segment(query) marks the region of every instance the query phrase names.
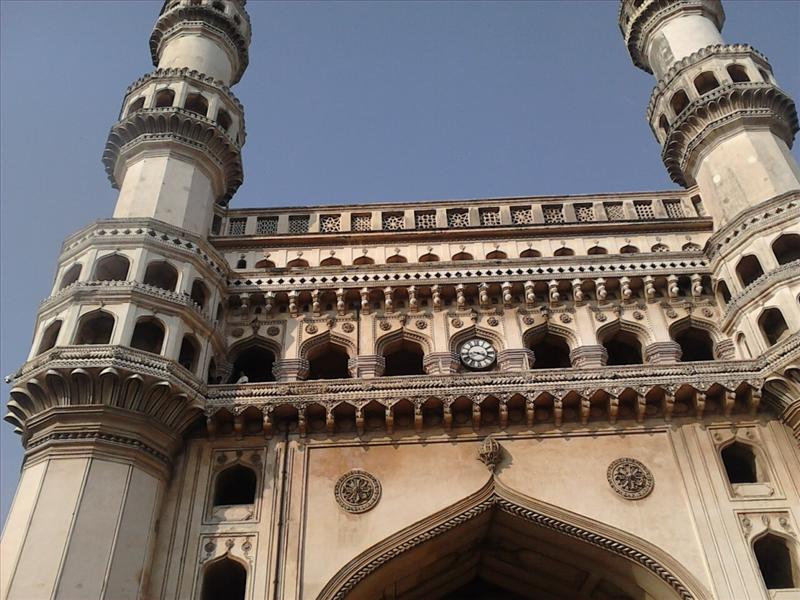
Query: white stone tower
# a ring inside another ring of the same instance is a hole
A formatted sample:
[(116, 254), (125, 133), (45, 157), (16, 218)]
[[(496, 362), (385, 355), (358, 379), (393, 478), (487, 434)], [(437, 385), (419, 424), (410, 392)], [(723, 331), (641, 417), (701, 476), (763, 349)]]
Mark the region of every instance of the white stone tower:
[[(673, 181), (687, 188), (696, 186), (695, 205), (704, 207), (714, 219), (715, 232), (705, 249), (712, 261), (714, 288), (724, 312), (720, 329), (735, 341), (738, 358), (749, 359), (768, 355), (772, 346), (800, 328), (798, 261), (800, 257), (800, 235), (788, 233), (800, 223), (797, 201), (800, 188), (800, 168), (789, 151), (799, 127), (794, 101), (779, 87), (767, 58), (747, 44), (726, 44), (720, 34), (725, 18), (720, 0), (622, 0), (618, 21), (634, 64), (657, 77), (646, 116), (662, 148), (662, 158)], [(765, 382), (766, 397), (796, 430), (800, 427), (800, 376), (791, 372), (777, 372)]]
[(20, 431), (26, 451), (19, 487), (4, 530), (0, 598), (136, 598), (144, 595), (163, 493), (186, 429), (202, 416), (202, 387), (213, 355), (224, 350), (219, 325), (225, 270), (221, 256), (206, 241), (215, 217), (242, 181), (241, 148), (245, 138), (242, 106), (229, 89), (247, 68), (250, 25), (243, 0), (168, 0), (158, 18), (150, 42), (155, 70), (128, 87), (119, 120), (111, 129), (103, 160), (113, 185), (121, 190), (112, 219), (96, 222), (68, 239), (62, 249), (52, 296), (40, 306), (29, 362), (14, 376), (7, 419)]

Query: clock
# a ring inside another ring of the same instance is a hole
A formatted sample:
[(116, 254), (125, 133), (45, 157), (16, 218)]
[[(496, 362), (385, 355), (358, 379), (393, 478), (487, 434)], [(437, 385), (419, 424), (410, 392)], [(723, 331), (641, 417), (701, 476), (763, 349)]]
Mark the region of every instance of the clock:
[(488, 368), (496, 361), (496, 351), (490, 342), (484, 339), (476, 338), (472, 338), (461, 345), (459, 352), (461, 362), (468, 368), (472, 370), (483, 370)]

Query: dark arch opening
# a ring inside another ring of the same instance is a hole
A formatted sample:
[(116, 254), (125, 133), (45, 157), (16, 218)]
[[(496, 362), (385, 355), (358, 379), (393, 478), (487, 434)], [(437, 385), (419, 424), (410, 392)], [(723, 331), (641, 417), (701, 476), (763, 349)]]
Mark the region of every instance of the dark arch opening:
[(96, 264), (94, 279), (98, 281), (125, 281), (129, 272), (130, 262), (125, 256), (117, 254), (112, 254), (99, 259)]
[(53, 348), (56, 344), (57, 338), (60, 332), (62, 321), (60, 320), (56, 320), (47, 327), (43, 333), (37, 354), (40, 354)]
[(619, 253), (622, 254), (631, 254), (638, 253), (640, 252), (638, 247), (629, 244), (622, 247), (620, 249)]
[(785, 234), (780, 236), (773, 242), (772, 247), (773, 253), (778, 263), (783, 265), (796, 260), (800, 260), (800, 235), (796, 234)]
[(452, 256), (451, 259), (453, 261), (467, 261), (472, 260), (475, 258), (470, 253), (464, 252), (459, 252)]
[(763, 334), (770, 346), (775, 344), (786, 336), (787, 336), (789, 331), (788, 326), (780, 310), (776, 308), (769, 308), (761, 315), (758, 322)]
[(235, 383), (245, 376), (248, 382), (266, 382), (275, 381), (273, 370), (276, 358), (274, 353), (270, 350), (262, 346), (257, 345), (245, 349), (238, 355), (234, 362), (231, 382)]
[(144, 283), (155, 287), (169, 291), (175, 291), (177, 285), (178, 275), (178, 270), (166, 261), (156, 261), (150, 263), (146, 270), (144, 278)]
[(662, 133), (666, 136), (669, 132), (669, 122), (666, 116), (662, 114), (659, 118), (659, 127), (662, 131)]
[(208, 107), (208, 101), (202, 94), (196, 93), (191, 93), (186, 98), (184, 105), (185, 110), (196, 113), (204, 117), (207, 117)]
[(527, 249), (520, 253), (520, 258), (537, 258), (541, 257), (541, 253), (539, 251), (532, 249)]
[(287, 263), (287, 268), (305, 268), (310, 266), (307, 260), (301, 258), (297, 258), (292, 260)]
[(397, 254), (396, 254), (387, 258), (387, 259), (386, 263), (391, 264), (408, 263), (407, 258), (401, 255)]
[(216, 121), (224, 130), (228, 131), (232, 124), (232, 119), (229, 113), (223, 109), (218, 110)]
[(779, 589), (788, 589), (795, 588), (797, 584), (795, 571), (790, 550), (786, 539), (771, 533), (768, 533), (755, 541), (753, 548), (765, 586), (768, 590)]
[(717, 292), (718, 298), (722, 304), (727, 305), (731, 301), (732, 297), (727, 285), (724, 280), (720, 280), (717, 287)]
[(202, 310), (205, 306), (208, 295), (208, 288), (199, 280), (195, 280), (192, 285), (191, 292), (191, 299), (199, 305)]
[(114, 327), (115, 319), (111, 314), (104, 311), (94, 311), (81, 318), (75, 340), (75, 345), (104, 344), (109, 344)]
[(700, 95), (703, 95), (719, 87), (719, 83), (713, 72), (703, 72), (694, 79), (694, 84), (695, 88)]
[(496, 250), (487, 254), (486, 257), (487, 260), (503, 260), (508, 258), (507, 254), (500, 250)]
[(714, 360), (713, 349), (713, 342), (709, 333), (702, 329), (690, 326), (690, 327), (679, 333), (674, 337), (674, 341), (680, 345), (682, 351), (681, 362), (706, 361)]
[(528, 346), (534, 353), (534, 369), (545, 369), (568, 368), (572, 367), (570, 356), (570, 349), (568, 343), (562, 336), (546, 331), (532, 337), (529, 341)]
[(234, 465), (220, 472), (217, 477), (214, 496), (214, 506), (229, 505), (254, 504), (255, 500), (257, 478), (256, 474), (252, 469), (242, 465)]
[(751, 284), (764, 274), (764, 272), (759, 260), (755, 255), (749, 255), (742, 258), (736, 266), (736, 272), (743, 286), (746, 287)]
[(327, 258), (322, 260), (320, 263), (321, 266), (341, 266), (342, 264), (341, 260), (335, 257), (329, 257)]
[(608, 252), (606, 248), (599, 246), (594, 246), (588, 249), (587, 254), (590, 255), (603, 255), (608, 254)]
[(374, 260), (371, 258), (367, 256), (361, 256), (354, 259), (353, 264), (356, 265), (370, 265), (374, 264)]
[(144, 97), (139, 97), (130, 104), (126, 115), (130, 115), (142, 109), (144, 105), (145, 99)]
[(676, 92), (672, 97), (670, 101), (670, 105), (675, 115), (677, 116), (688, 106), (689, 102), (688, 96), (686, 95), (685, 91), (681, 89)]
[(65, 272), (60, 283), (59, 289), (63, 289), (68, 286), (76, 282), (78, 279), (82, 270), (82, 265), (79, 263), (75, 263)]
[(423, 361), (424, 353), (422, 347), (418, 344), (409, 340), (404, 340), (388, 348), (384, 355), (385, 359), (385, 363), (384, 376), (390, 376), (420, 375), (424, 374)]
[(554, 256), (559, 257), (570, 256), (574, 256), (575, 254), (574, 250), (570, 248), (566, 247), (563, 247), (558, 249), (554, 252)]
[(240, 563), (226, 557), (208, 564), (204, 572), (201, 597), (202, 600), (244, 600), (246, 592), (246, 584), (247, 574), (245, 569)]
[(729, 482), (732, 484), (747, 483), (754, 483), (758, 481), (756, 462), (756, 458), (752, 448), (748, 445), (739, 442), (735, 442), (722, 449), (721, 456)]
[(309, 374), (308, 379), (312, 380), (325, 379), (341, 379), (350, 378), (350, 374), (348, 366), (349, 356), (343, 348), (335, 344), (329, 342), (324, 345), (316, 349), (312, 356), (309, 357)]
[(179, 352), (178, 363), (189, 371), (193, 372), (196, 370), (199, 353), (199, 344), (193, 336), (189, 335), (184, 335)]
[(420, 263), (425, 262), (437, 262), (441, 259), (435, 254), (431, 253), (427, 253), (421, 256), (420, 255), (419, 261)]
[(247, 262), (246, 258), (242, 257), (237, 260), (236, 267), (236, 269), (247, 269)]
[(609, 337), (602, 343), (608, 354), (608, 360), (607, 364), (611, 366), (643, 364), (641, 343), (636, 336), (628, 332), (623, 331), (619, 331), (613, 335)]
[(275, 268), (275, 264), (274, 262), (267, 259), (263, 259), (259, 261), (258, 261), (255, 266), (258, 269), (273, 269)]
[(158, 91), (155, 98), (155, 108), (159, 108), (170, 107), (173, 105), (175, 94), (174, 90), (168, 89), (163, 89)]
[(727, 71), (730, 77), (733, 82), (749, 82), (750, 79), (744, 66), (737, 64), (732, 64), (727, 66)]
[(164, 329), (163, 325), (158, 319), (151, 317), (146, 317), (139, 320), (136, 324), (131, 338), (130, 347), (152, 353), (156, 354), (160, 354), (162, 350), (164, 338)]

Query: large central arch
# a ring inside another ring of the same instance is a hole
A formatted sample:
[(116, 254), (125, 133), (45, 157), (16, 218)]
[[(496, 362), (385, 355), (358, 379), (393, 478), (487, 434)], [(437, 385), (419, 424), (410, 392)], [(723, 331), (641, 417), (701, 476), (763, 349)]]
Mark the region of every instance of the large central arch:
[(493, 479), (484, 488), (455, 505), (384, 540), (345, 565), (328, 583), (318, 596), (318, 600), (451, 600), (502, 599), (590, 600), (594, 598), (611, 598), (618, 600), (706, 600), (710, 595), (691, 573), (666, 553), (639, 538), (556, 507), (520, 496)]

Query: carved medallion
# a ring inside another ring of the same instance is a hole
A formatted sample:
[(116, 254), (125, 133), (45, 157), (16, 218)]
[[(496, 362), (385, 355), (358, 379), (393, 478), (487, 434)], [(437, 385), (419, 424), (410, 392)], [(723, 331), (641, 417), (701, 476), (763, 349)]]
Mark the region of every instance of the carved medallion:
[(494, 472), (496, 468), (502, 460), (503, 451), (501, 446), (491, 434), (484, 439), (478, 452), (478, 459), (486, 465), (490, 472)]
[(269, 326), (267, 330), (267, 334), (270, 336), (275, 336), (279, 335), (280, 331), (280, 328), (276, 326)]
[(456, 328), (459, 328), (463, 326), (463, 322), (460, 318), (455, 318), (451, 320), (451, 325)]
[(359, 469), (355, 469), (341, 476), (334, 487), (334, 494), (337, 502), (345, 511), (356, 514), (368, 511), (378, 503), (381, 495), (381, 486), (379, 481), (371, 474)]
[(354, 331), (355, 327), (353, 323), (347, 322), (343, 324), (342, 325), (342, 330), (346, 333), (350, 333)]
[(419, 329), (424, 329), (427, 327), (427, 323), (424, 319), (420, 319), (415, 322), (416, 327)]
[(707, 307), (706, 307), (704, 308), (703, 308), (702, 312), (705, 317), (710, 318), (714, 316), (714, 312), (711, 308)]
[(559, 318), (562, 323), (570, 323), (572, 320), (572, 316), (566, 313), (563, 313), (559, 315)]
[(490, 326), (495, 327), (499, 325), (499, 320), (495, 317), (490, 317), (487, 321), (487, 322)]
[(604, 313), (600, 312), (598, 313), (596, 313), (595, 316), (596, 320), (600, 322), (603, 322), (607, 320), (607, 316)]
[(529, 316), (525, 316), (523, 319), (523, 322), (527, 325), (531, 325), (535, 323), (535, 319), (533, 317)]
[(387, 331), (391, 328), (391, 324), (387, 321), (381, 321), (379, 326), (381, 330)]
[(309, 334), (313, 334), (317, 333), (318, 329), (318, 327), (314, 324), (310, 324), (305, 327), (305, 331)]
[(632, 500), (642, 499), (649, 495), (654, 487), (654, 478), (649, 469), (641, 461), (626, 457), (617, 459), (610, 464), (607, 471), (607, 479), (613, 490), (625, 498)]
[(666, 311), (666, 315), (670, 318), (672, 319), (677, 318), (678, 314), (677, 313), (674, 309), (671, 308)]
[(633, 312), (633, 317), (637, 320), (641, 320), (644, 318), (644, 314), (638, 310)]

